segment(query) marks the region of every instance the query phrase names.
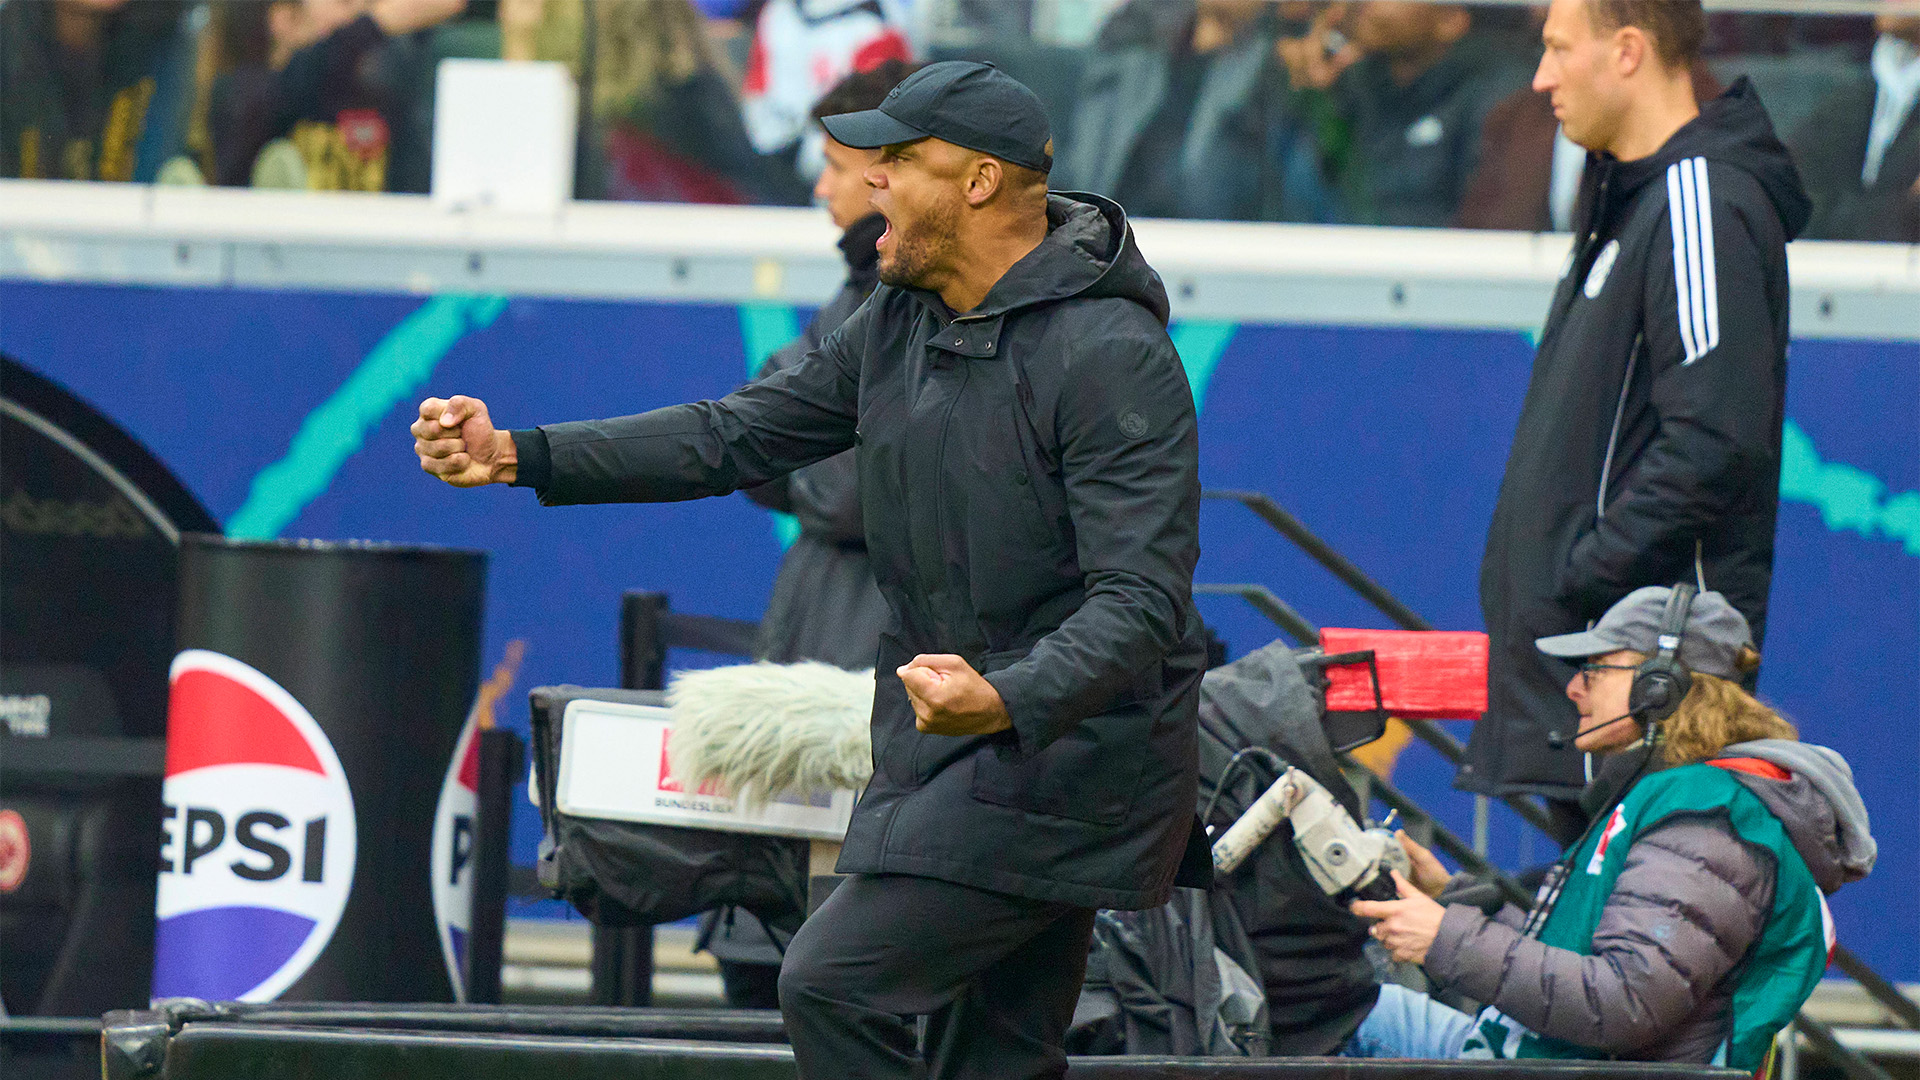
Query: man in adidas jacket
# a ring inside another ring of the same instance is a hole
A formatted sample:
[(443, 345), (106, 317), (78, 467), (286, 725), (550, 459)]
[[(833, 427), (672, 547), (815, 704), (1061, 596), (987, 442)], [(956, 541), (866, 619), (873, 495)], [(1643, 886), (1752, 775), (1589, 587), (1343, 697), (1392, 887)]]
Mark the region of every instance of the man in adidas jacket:
[[(1575, 717), (1563, 692), (1572, 669), (1532, 648), (1534, 639), (1583, 629), (1634, 588), (1695, 577), (1729, 598), (1762, 639), (1773, 557), (1788, 334), (1787, 243), (1807, 222), (1810, 203), (1758, 97), (1743, 79), (1719, 99), (1697, 103), (1690, 74), (1705, 28), (1699, 0), (1554, 0), (1543, 34), (1545, 50), (1533, 87), (1549, 94), (1568, 137), (1591, 150), (1576, 215), (1575, 248), (1547, 319), (1490, 530), (1481, 573), (1482, 609), (1493, 643), (1489, 714), (1476, 728), (1457, 786), (1486, 794), (1532, 793), (1570, 801), (1584, 785), (1580, 753), (1549, 745), (1548, 733), (1570, 734)], [(1569, 807), (1561, 815), (1570, 834), (1585, 822)]]

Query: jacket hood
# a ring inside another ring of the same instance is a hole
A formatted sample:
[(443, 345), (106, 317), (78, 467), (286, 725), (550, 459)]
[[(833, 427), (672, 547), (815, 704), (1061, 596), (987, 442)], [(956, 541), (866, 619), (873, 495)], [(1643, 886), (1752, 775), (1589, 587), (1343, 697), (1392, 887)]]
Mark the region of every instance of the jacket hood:
[(1754, 177), (1768, 195), (1791, 240), (1799, 235), (1811, 217), (1812, 205), (1789, 153), (1776, 134), (1769, 115), (1749, 79), (1743, 76), (1719, 97), (1702, 103), (1700, 115), (1681, 128), (1651, 157), (1615, 165), (1623, 193), (1663, 175), (1671, 164), (1696, 156), (1738, 168)]
[(1164, 284), (1139, 251), (1123, 210), (1118, 204), (1097, 194), (1056, 192), (1048, 195), (1048, 235), (1035, 249), (1014, 265), (993, 287), (979, 307), (959, 317), (968, 320), (992, 318), (1021, 308), (1073, 298), (1127, 298), (1147, 308), (1164, 327), (1168, 322), (1170, 309)]
[(1877, 845), (1870, 833), (1868, 815), (1844, 757), (1830, 748), (1788, 740), (1767, 739), (1730, 745), (1718, 755), (1723, 758), (1756, 758), (1778, 766), (1792, 775), (1784, 781), (1734, 771), (1734, 777), (1757, 795), (1783, 824), (1822, 890), (1831, 894), (1845, 883), (1863, 878), (1870, 872), (1877, 858)]

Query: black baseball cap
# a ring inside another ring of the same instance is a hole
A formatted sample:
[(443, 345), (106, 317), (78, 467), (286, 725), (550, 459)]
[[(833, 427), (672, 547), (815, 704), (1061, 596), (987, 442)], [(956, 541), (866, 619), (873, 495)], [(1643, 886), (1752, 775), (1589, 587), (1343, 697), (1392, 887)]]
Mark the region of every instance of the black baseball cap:
[(944, 61), (931, 64), (901, 81), (876, 109), (823, 117), (821, 123), (836, 141), (853, 148), (870, 149), (932, 137), (1044, 173), (1052, 168), (1050, 127), (1041, 101), (1028, 87), (989, 64), (969, 61)]

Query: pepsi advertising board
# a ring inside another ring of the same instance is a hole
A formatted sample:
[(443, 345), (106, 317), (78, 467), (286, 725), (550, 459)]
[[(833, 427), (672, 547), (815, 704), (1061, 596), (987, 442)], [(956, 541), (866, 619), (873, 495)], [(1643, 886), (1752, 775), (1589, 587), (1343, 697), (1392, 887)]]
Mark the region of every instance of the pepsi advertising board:
[(461, 999), (471, 892), (477, 742), (469, 708), (477, 683), (485, 556), (473, 552), (373, 544), (241, 543), (195, 535), (181, 549), (180, 649), (171, 668), (153, 996), (225, 1000), (449, 1001)]

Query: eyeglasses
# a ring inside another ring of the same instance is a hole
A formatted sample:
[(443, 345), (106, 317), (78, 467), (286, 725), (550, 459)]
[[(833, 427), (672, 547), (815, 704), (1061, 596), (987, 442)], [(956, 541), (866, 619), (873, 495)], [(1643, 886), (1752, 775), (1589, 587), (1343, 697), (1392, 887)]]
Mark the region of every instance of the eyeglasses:
[(1629, 665), (1594, 663), (1582, 663), (1579, 669), (1582, 680), (1583, 690), (1590, 691), (1593, 672), (1612, 670), (1631, 671), (1637, 671), (1639, 666)]

